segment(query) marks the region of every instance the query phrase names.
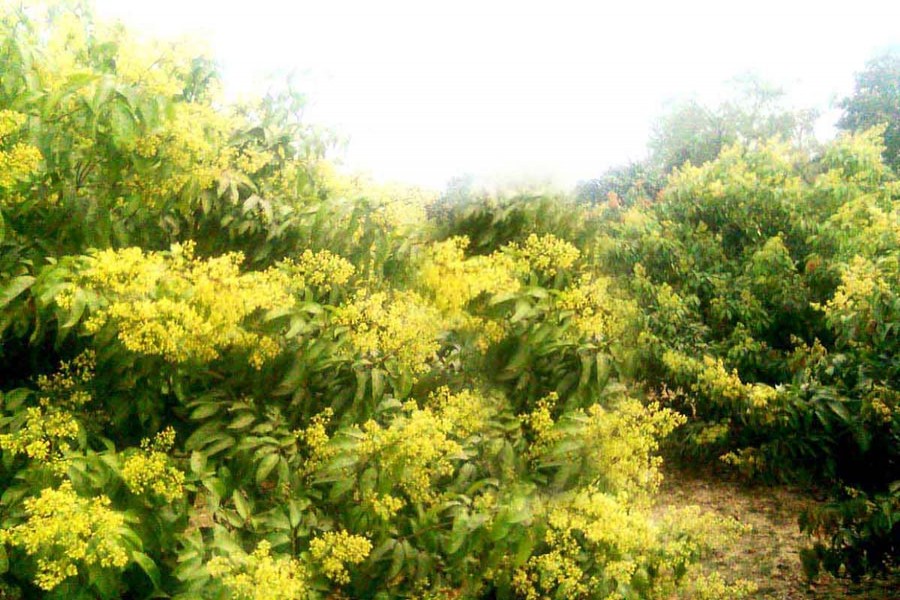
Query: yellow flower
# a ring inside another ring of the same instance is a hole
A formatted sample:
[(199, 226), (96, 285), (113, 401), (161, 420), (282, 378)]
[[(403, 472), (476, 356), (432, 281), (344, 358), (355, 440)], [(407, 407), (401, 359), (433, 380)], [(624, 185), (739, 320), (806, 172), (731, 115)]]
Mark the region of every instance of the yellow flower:
[(109, 499), (104, 496), (89, 499), (80, 497), (73, 491), (71, 483), (66, 480), (57, 489), (45, 488), (38, 497), (27, 499), (24, 504), (27, 520), (22, 524), (0, 531), (0, 540), (22, 548), (27, 554), (37, 559), (38, 568), (35, 583), (44, 590), (52, 590), (65, 579), (79, 573), (79, 565), (86, 567), (97, 566), (122, 569), (128, 562), (128, 556), (121, 541), (124, 516), (109, 508)]
[(206, 571), (214, 578), (218, 579), (234, 600), (303, 600), (309, 597), (308, 574), (306, 567), (299, 561), (288, 557), (272, 557), (271, 546), (267, 541), (261, 541), (254, 552), (241, 561), (234, 558), (217, 557), (207, 562)]
[(145, 252), (138, 248), (100, 251), (86, 259), (86, 267), (77, 276), (74, 284), (105, 299), (107, 304), (86, 321), (85, 328), (91, 334), (108, 325), (114, 326), (119, 340), (126, 349), (137, 353), (160, 356), (175, 364), (193, 360), (207, 362), (217, 359), (224, 350), (233, 349), (246, 350), (251, 365), (258, 369), (282, 350), (276, 338), (250, 331), (247, 325), (252, 317), (267, 311), (290, 309), (296, 302), (290, 291), (288, 274), (276, 268), (260, 272), (240, 272), (243, 254), (231, 253), (205, 260), (193, 258), (193, 244), (173, 245), (169, 253)]
[(289, 274), (291, 278), (290, 285), (294, 289), (310, 288), (320, 293), (328, 293), (336, 286), (340, 286), (346, 283), (355, 272), (355, 267), (345, 259), (326, 250), (315, 253), (308, 249), (296, 258), (289, 258), (278, 264), (279, 268)]
[(620, 340), (633, 320), (636, 309), (633, 303), (614, 296), (609, 290), (610, 281), (602, 277), (590, 275), (582, 275), (577, 283), (561, 291), (556, 301), (557, 308), (567, 313), (578, 334), (594, 340), (607, 342)]
[(420, 374), (428, 371), (439, 347), (438, 338), (442, 330), (442, 321), (439, 311), (413, 292), (359, 292), (350, 303), (340, 306), (334, 313), (334, 324), (346, 327), (348, 339), (352, 348), (358, 355), (375, 362), (394, 361), (400, 370), (415, 374)]
[(355, 565), (365, 561), (372, 549), (372, 544), (367, 538), (350, 534), (345, 531), (338, 532), (326, 532), (320, 536), (313, 539), (310, 544), (310, 552), (314, 561), (318, 563), (325, 576), (339, 584), (349, 583), (350, 577), (346, 564)]
[(391, 495), (373, 495), (368, 501), (371, 506), (373, 513), (385, 520), (389, 520), (395, 516), (406, 504), (402, 499)]
[(488, 256), (465, 257), (465, 250), (470, 242), (464, 235), (433, 244), (427, 253), (419, 272), (419, 279), (424, 287), (434, 299), (435, 304), (443, 311), (453, 314), (461, 310), (470, 302), (483, 294), (494, 295), (513, 292), (519, 289), (521, 285), (517, 278), (518, 264), (509, 254), (499, 252)]
[[(0, 147), (0, 193), (5, 188), (9, 188), (21, 181), (26, 179), (36, 172), (43, 157), (37, 148), (22, 142), (18, 142), (7, 148)], [(8, 110), (0, 110), (0, 145), (4, 142), (5, 138), (22, 128), (27, 118), (24, 114)], [(17, 202), (22, 201), (25, 197), (14, 194), (7, 197), (8, 201)]]
[(0, 189), (10, 187), (36, 172), (43, 157), (37, 148), (23, 143), (18, 143), (8, 150), (0, 150)]
[(531, 233), (521, 247), (514, 244), (509, 249), (516, 253), (529, 265), (531, 269), (544, 276), (551, 277), (556, 275), (558, 271), (569, 269), (580, 256), (580, 251), (570, 243), (551, 234), (540, 236)]
[(183, 485), (185, 477), (183, 472), (173, 466), (167, 452), (173, 447), (175, 433), (173, 428), (169, 427), (161, 432), (152, 440), (146, 439), (142, 441), (140, 450), (134, 453), (125, 460), (121, 470), (122, 479), (131, 492), (138, 495), (148, 492), (168, 502), (173, 502), (183, 497), (184, 493)]
[(49, 463), (54, 470), (61, 472), (67, 467), (66, 457), (71, 447), (70, 442), (78, 436), (79, 426), (72, 413), (61, 409), (37, 407), (28, 407), (26, 411), (26, 419), (24, 425), (13, 433), (0, 435), (0, 449), (9, 452), (13, 455), (23, 454), (37, 461)]

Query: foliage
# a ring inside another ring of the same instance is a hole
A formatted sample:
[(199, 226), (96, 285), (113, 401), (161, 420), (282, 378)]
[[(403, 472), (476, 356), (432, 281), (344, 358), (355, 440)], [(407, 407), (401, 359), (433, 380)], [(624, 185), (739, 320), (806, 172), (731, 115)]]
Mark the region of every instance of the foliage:
[[(626, 372), (641, 322), (626, 285), (598, 272), (590, 239), (603, 214), (559, 211), (563, 197), (477, 195), (465, 206), (449, 206), (422, 190), (373, 182), (338, 170), (322, 157), (330, 137), (298, 118), (304, 99), (290, 90), (237, 106), (223, 102), (213, 62), (189, 44), (139, 40), (120, 25), (95, 21), (86, 5), (62, 2), (4, 9), (0, 21), (0, 163), (0, 246), (0, 372), (0, 580), (9, 592), (63, 598), (171, 597), (184, 598), (468, 597), (664, 597), (691, 592), (702, 578), (699, 562), (735, 524), (673, 514), (661, 525), (650, 510), (660, 478), (659, 443), (685, 420), (671, 409), (638, 401)], [(747, 591), (746, 583), (712, 579), (711, 595), (724, 598)]]
[(897, 449), (900, 445), (898, 183), (882, 161), (883, 128), (842, 136), (813, 156), (805, 145), (760, 138), (800, 126), (799, 116), (770, 112), (773, 96), (761, 92), (754, 109), (725, 107), (747, 120), (700, 161), (675, 165), (665, 182), (640, 167), (606, 183), (600, 203), (535, 189), (505, 193), (460, 185), (441, 196), (340, 172), (323, 157), (331, 136), (300, 120), (303, 98), (290, 90), (237, 106), (221, 100), (213, 61), (184, 44), (139, 41), (121, 26), (96, 22), (82, 4), (65, 2), (0, 12), (0, 373), (0, 582), (6, 591), (60, 598), (397, 598), (736, 598), (752, 594), (752, 585), (703, 571), (702, 558), (740, 528), (691, 509), (656, 513), (663, 439), (670, 454), (721, 460), (751, 475), (815, 481), (842, 491), (828, 511), (804, 516), (804, 528), (821, 536), (806, 563), (853, 575), (888, 565), (896, 550)]
[[(897, 185), (882, 162), (881, 128), (837, 138), (816, 157), (780, 141), (727, 147), (715, 159), (700, 166), (686, 165), (672, 173), (656, 204), (647, 209), (612, 213), (600, 256), (601, 266), (629, 282), (648, 326), (639, 336), (637, 373), (658, 389), (661, 398), (691, 419), (671, 448), (681, 456), (717, 457), (748, 475), (818, 481), (839, 489), (848, 485), (880, 498), (879, 507), (890, 506), (897, 465), (897, 373), (895, 345), (898, 241)], [(834, 573), (885, 568), (896, 545), (896, 530), (875, 523), (892, 521), (888, 507), (861, 513), (850, 504), (842, 533), (830, 539), (834, 554), (816, 553)], [(839, 520), (805, 520), (807, 531), (827, 535)]]
[(698, 166), (717, 157), (725, 147), (738, 143), (747, 144), (776, 137), (802, 145), (810, 141), (815, 112), (810, 110), (791, 110), (784, 107), (781, 100), (785, 92), (752, 76), (745, 76), (734, 81), (737, 92), (734, 98), (713, 107), (691, 100), (676, 105), (657, 122), (649, 142), (652, 163), (665, 173), (689, 163)]
[(839, 104), (844, 112), (837, 125), (842, 129), (860, 131), (881, 125), (885, 126), (883, 155), (885, 163), (895, 170), (900, 166), (900, 57), (895, 54), (886, 54), (870, 60), (863, 71), (857, 73), (854, 91), (852, 95), (843, 99)]

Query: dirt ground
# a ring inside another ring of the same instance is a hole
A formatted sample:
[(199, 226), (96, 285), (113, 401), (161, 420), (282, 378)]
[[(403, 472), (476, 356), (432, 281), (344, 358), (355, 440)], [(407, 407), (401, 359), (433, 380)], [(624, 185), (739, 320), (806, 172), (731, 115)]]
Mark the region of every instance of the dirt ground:
[(900, 600), (900, 571), (884, 578), (868, 580), (855, 584), (825, 575), (808, 584), (801, 566), (798, 551), (809, 543), (809, 538), (800, 532), (797, 523), (797, 516), (806, 505), (819, 501), (801, 490), (777, 486), (748, 485), (711, 474), (669, 469), (659, 497), (659, 506), (697, 505), (723, 516), (733, 517), (753, 528), (732, 546), (714, 556), (708, 565), (730, 579), (743, 578), (756, 582), (759, 588), (757, 598), (772, 600), (826, 600), (842, 598), (877, 600)]

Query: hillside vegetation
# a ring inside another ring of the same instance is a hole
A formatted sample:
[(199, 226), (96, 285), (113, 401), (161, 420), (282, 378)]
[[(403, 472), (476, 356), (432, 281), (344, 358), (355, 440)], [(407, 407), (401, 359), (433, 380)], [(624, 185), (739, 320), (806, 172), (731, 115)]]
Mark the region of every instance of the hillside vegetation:
[(854, 578), (894, 568), (900, 537), (900, 191), (890, 122), (853, 117), (866, 126), (819, 147), (805, 137), (809, 115), (782, 110), (769, 90), (752, 89), (749, 104), (685, 108), (660, 123), (651, 160), (611, 171), (572, 194), (489, 191), (460, 179), (442, 195), (344, 174), (326, 159), (331, 134), (302, 121), (303, 96), (290, 89), (241, 104), (224, 102), (214, 62), (191, 44), (141, 39), (118, 24), (99, 22), (79, 3), (57, 3), (0, 11), (0, 597), (95, 598), (743, 598), (756, 593), (755, 582), (704, 567), (707, 556), (747, 531), (738, 519), (696, 507), (657, 503), (663, 453), (669, 460), (722, 465), (747, 478), (824, 489), (829, 501), (796, 515), (809, 543), (802, 554), (805, 571)]

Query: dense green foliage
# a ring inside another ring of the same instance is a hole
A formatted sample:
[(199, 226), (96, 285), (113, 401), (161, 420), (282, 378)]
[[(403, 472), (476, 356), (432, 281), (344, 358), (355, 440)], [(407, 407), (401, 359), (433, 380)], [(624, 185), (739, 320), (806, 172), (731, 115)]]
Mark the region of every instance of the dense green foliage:
[(900, 167), (900, 82), (900, 57), (895, 53), (881, 56), (869, 62), (864, 70), (857, 74), (855, 89), (853, 95), (842, 100), (840, 105), (844, 112), (838, 124), (843, 130), (860, 130), (881, 125), (886, 126), (884, 137), (885, 146), (884, 157), (886, 163), (896, 170)]
[(812, 140), (812, 129), (816, 114), (810, 110), (791, 110), (783, 106), (784, 92), (751, 76), (746, 76), (735, 81), (737, 92), (734, 99), (723, 102), (716, 106), (705, 105), (693, 99), (676, 104), (655, 124), (649, 143), (650, 163), (666, 174), (688, 162), (696, 166), (714, 159), (724, 148), (735, 143), (749, 143), (778, 137), (802, 146)]
[(882, 160), (882, 128), (844, 136), (817, 153), (789, 141), (745, 140), (651, 180), (641, 168), (624, 169), (600, 193), (578, 197), (527, 192), (495, 195), (461, 184), (439, 199), (417, 189), (380, 185), (339, 173), (324, 157), (330, 137), (299, 119), (302, 98), (289, 90), (246, 105), (223, 103), (213, 62), (189, 46), (139, 41), (118, 25), (99, 23), (82, 6), (64, 2), (44, 9), (5, 9), (0, 16), (0, 499), (0, 595), (63, 598), (171, 597), (186, 598), (741, 598), (753, 587), (701, 569), (702, 555), (741, 528), (691, 509), (654, 512), (662, 440), (674, 453), (724, 462), (750, 475), (819, 482), (837, 490), (833, 507), (803, 516), (804, 526), (818, 537), (805, 562), (853, 575), (888, 565), (898, 546), (900, 387), (900, 184)]

